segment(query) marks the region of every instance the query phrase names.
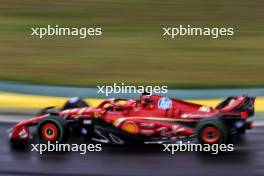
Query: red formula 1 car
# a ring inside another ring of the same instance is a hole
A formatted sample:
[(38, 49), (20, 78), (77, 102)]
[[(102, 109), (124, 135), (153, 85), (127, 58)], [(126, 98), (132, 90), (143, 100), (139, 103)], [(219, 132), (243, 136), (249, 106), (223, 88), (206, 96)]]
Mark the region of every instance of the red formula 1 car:
[(65, 142), (74, 130), (79, 130), (80, 134), (85, 136), (91, 140), (104, 143), (117, 144), (121, 144), (142, 143), (146, 144), (153, 143), (162, 143), (188, 139), (196, 139), (199, 143), (206, 144), (226, 143), (229, 136), (233, 134), (245, 133), (246, 129), (253, 128), (253, 122), (248, 121), (248, 118), (254, 115), (254, 106), (255, 98), (246, 96), (230, 97), (223, 101), (215, 108), (210, 107), (161, 96), (154, 95), (150, 96), (146, 95), (142, 95), (140, 100), (128, 99), (111, 99), (103, 101), (98, 107), (87, 107), (68, 109), (55, 112), (48, 112), (34, 118), (20, 122), (11, 128), (9, 132), (9, 137), (12, 142), (18, 142), (29, 141), (33, 136), (37, 136), (41, 142), (56, 142)]

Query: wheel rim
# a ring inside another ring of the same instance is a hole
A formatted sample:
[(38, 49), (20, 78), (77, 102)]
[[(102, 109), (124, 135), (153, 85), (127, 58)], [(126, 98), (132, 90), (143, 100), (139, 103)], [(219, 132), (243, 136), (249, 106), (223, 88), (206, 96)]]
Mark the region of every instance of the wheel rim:
[(222, 136), (221, 132), (219, 128), (210, 126), (211, 127), (207, 127), (203, 128), (202, 133), (201, 131), (201, 136), (200, 136), (203, 142), (209, 144), (216, 144), (220, 142)]
[(56, 125), (52, 123), (47, 123), (43, 125), (42, 128), (41, 132), (42, 136), (42, 138), (46, 141), (55, 141), (57, 139), (58, 135), (58, 129)]

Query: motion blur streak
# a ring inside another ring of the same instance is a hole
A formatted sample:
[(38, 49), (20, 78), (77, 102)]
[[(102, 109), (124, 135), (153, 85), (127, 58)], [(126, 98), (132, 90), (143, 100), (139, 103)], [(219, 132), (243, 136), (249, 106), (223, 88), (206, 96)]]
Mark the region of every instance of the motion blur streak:
[[(42, 96), (36, 95), (31, 95), (12, 93), (0, 92), (0, 107), (3, 108), (9, 108), (14, 109), (18, 108), (27, 109), (34, 109), (46, 107), (51, 106), (61, 107), (67, 100), (69, 98), (63, 97)], [(224, 98), (220, 99), (198, 99), (192, 100), (194, 99), (187, 100), (185, 101), (189, 101), (195, 103), (208, 105), (214, 107), (220, 103), (223, 99)], [(264, 111), (264, 97), (258, 97), (256, 100), (255, 110), (258, 111)], [(88, 98), (84, 100), (90, 105), (94, 107), (95, 107), (101, 103), (104, 99)]]
[[(0, 79), (5, 80), (23, 81), (35, 83), (69, 85), (94, 86), (118, 81), (128, 83), (135, 83), (139, 85), (166, 85), (170, 87), (221, 87), (244, 86), (264, 86), (264, 64), (263, 60), (264, 50), (264, 32), (263, 28), (264, 6), (264, 1), (258, 0), (224, 0), (220, 1), (204, 0), (179, 0), (175, 1), (167, 0), (128, 0), (124, 1), (116, 0), (76, 0), (72, 1), (34, 0), (23, 0), (23, 4), (20, 0), (0, 0), (1, 7), (0, 14)], [(205, 27), (219, 27), (223, 26), (235, 29), (235, 35), (213, 39), (201, 37), (190, 37), (173, 40), (163, 38), (162, 26), (172, 26), (181, 24)], [(73, 26), (79, 27), (92, 25), (101, 27), (104, 32), (104, 36), (85, 40), (74, 37), (59, 36), (42, 39), (31, 36), (31, 27), (44, 27), (48, 25)]]
[(21, 174), (28, 175), (34, 175), (39, 174), (44, 175), (49, 174), (54, 175), (102, 175), (123, 176), (127, 175), (131, 176), (142, 175), (189, 175), (208, 176), (214, 173), (214, 175), (235, 175), (240, 176), (257, 175), (263, 175), (264, 171), (264, 142), (263, 138), (264, 132), (264, 127), (258, 127), (248, 132), (245, 137), (240, 139), (241, 143), (234, 143), (235, 151), (230, 153), (225, 153), (217, 155), (209, 155), (193, 152), (177, 152), (173, 156), (166, 152), (163, 152), (163, 147), (153, 147), (149, 146), (143, 147), (118, 147), (104, 146), (103, 152), (91, 152), (81, 156), (77, 153), (48, 153), (41, 156), (37, 153), (20, 150), (12, 150), (8, 144), (7, 136), (5, 132), (12, 124), (2, 124), (0, 126), (0, 147), (0, 175), (17, 175)]

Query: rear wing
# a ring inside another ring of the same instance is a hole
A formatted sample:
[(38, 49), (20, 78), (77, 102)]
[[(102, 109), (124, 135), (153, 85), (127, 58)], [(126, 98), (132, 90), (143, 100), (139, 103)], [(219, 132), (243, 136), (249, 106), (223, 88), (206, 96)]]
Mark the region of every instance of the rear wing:
[(255, 106), (254, 108), (255, 101), (255, 97), (241, 96), (237, 96), (239, 97), (229, 97), (225, 100), (219, 104), (214, 108), (222, 112), (229, 113), (239, 113), (241, 114), (241, 118), (246, 118), (254, 115), (255, 111)]

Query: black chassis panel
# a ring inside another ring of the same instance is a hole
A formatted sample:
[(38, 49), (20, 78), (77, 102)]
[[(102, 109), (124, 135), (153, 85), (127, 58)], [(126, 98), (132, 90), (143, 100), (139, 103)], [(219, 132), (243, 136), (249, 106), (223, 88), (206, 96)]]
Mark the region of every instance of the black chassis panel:
[[(77, 121), (79, 128), (87, 130), (87, 134), (82, 134), (85, 135), (89, 139), (99, 142), (103, 143), (116, 144), (143, 144), (146, 140), (150, 139), (143, 136), (138, 136), (130, 134), (108, 123), (104, 120), (100, 118), (95, 118), (97, 119), (84, 119)], [(89, 124), (87, 122), (90, 120)]]

